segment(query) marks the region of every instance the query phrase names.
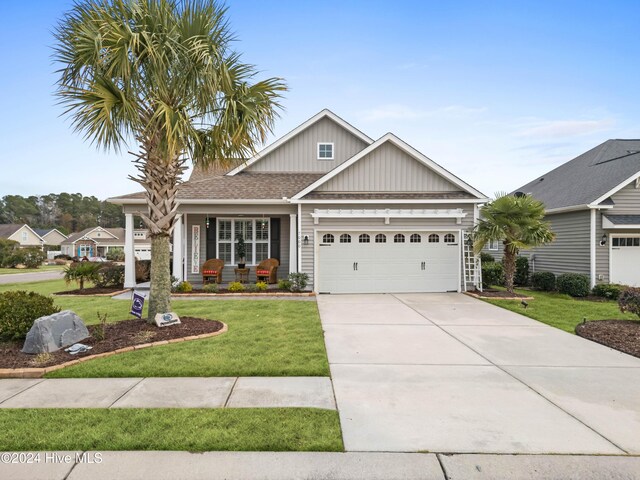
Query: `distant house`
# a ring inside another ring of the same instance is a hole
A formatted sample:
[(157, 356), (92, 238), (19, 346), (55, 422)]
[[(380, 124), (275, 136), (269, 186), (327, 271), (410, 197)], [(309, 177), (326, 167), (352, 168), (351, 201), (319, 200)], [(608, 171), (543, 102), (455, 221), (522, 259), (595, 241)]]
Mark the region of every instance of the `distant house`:
[(45, 245), (58, 246), (65, 240), (68, 238), (68, 237), (55, 228), (51, 229), (34, 229), (35, 232), (42, 238)]
[[(609, 282), (640, 286), (640, 140), (608, 140), (600, 145), (526, 184), (515, 191), (531, 195), (545, 203), (548, 214), (546, 218), (557, 236), (553, 243), (522, 254), (530, 257), (530, 262), (536, 271), (550, 271), (557, 274), (566, 273), (579, 273), (589, 275), (592, 285)], [(484, 250), (501, 259), (502, 244), (494, 243)]]
[[(124, 249), (125, 245), (125, 228), (117, 228), (93, 227), (82, 230), (81, 232), (73, 233), (67, 238), (61, 242), (61, 249), (63, 254), (80, 257), (105, 257), (110, 250), (117, 248)], [(151, 257), (151, 247), (149, 238), (146, 230), (134, 230), (134, 247), (135, 257), (140, 260), (149, 260)]]
[(21, 247), (42, 247), (45, 242), (44, 241), (37, 232), (26, 224), (0, 224), (0, 238), (11, 240), (18, 242)]

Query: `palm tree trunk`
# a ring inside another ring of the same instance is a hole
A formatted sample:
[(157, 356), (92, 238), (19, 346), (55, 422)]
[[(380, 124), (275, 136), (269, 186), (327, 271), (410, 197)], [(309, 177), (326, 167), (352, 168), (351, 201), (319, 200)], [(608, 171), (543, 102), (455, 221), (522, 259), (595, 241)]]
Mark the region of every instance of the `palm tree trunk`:
[(516, 254), (511, 251), (507, 246), (504, 250), (503, 264), (505, 280), (505, 285), (508, 292), (514, 294), (514, 280), (516, 269)]
[(153, 323), (157, 313), (165, 313), (171, 311), (170, 297), (171, 293), (170, 274), (170, 243), (168, 235), (151, 235), (151, 258), (150, 293), (148, 313), (148, 322)]

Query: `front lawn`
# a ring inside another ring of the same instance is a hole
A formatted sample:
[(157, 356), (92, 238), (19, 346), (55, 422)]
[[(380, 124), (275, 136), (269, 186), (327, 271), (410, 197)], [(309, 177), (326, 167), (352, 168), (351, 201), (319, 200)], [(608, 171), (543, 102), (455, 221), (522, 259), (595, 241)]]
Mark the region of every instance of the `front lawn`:
[(36, 269), (30, 268), (21, 269), (11, 268), (0, 268), (0, 275), (9, 274), (32, 273), (36, 272), (63, 271), (64, 266), (56, 265), (44, 265)]
[(344, 451), (337, 411), (306, 408), (284, 408), (248, 409), (0, 409), (0, 451), (39, 451), (62, 450), (71, 451), (140, 450), (231, 451)]
[[(173, 308), (180, 315), (220, 320), (228, 325), (229, 332), (214, 338), (184, 342), (125, 353), (89, 361), (50, 373), (48, 377), (132, 377), (165, 376), (329, 376), (329, 371), (322, 331), (316, 304), (311, 301), (276, 300), (253, 301), (233, 300), (173, 301)], [(55, 303), (62, 308), (74, 310), (88, 325), (98, 323), (97, 312), (107, 314), (109, 322), (132, 318), (129, 314), (130, 302), (106, 297), (56, 297)], [(23, 284), (0, 285), (0, 291), (22, 289), (47, 294), (76, 287), (67, 285), (61, 280)]]
[(492, 299), (481, 299), (487, 302), (529, 317), (549, 325), (571, 333), (575, 333), (575, 328), (577, 324), (582, 322), (584, 318), (588, 320), (622, 319), (637, 320), (638, 316), (620, 313), (617, 302), (613, 301), (606, 301), (600, 302), (576, 299), (567, 295), (554, 292), (547, 292), (515, 289), (516, 292), (527, 296), (533, 296), (534, 300), (527, 300), (528, 306), (525, 310), (520, 301)]

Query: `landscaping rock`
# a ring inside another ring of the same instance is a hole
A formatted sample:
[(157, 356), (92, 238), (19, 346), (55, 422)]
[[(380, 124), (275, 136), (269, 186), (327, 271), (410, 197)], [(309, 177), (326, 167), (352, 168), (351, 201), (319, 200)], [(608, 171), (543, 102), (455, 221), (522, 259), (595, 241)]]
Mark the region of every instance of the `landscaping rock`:
[(42, 317), (37, 319), (30, 330), (27, 334), (22, 351), (24, 353), (35, 354), (47, 352), (54, 352), (68, 346), (85, 339), (89, 337), (89, 333), (84, 323), (79, 316), (70, 310), (66, 310), (51, 315)]

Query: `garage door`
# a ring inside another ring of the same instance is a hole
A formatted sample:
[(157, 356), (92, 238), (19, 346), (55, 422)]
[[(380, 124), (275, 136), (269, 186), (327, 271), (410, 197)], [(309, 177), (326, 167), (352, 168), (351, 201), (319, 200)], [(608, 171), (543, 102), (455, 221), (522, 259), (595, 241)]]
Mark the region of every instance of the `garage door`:
[(317, 259), (318, 277), (318, 291), (329, 293), (385, 293), (458, 291), (460, 262), (459, 232), (423, 232), (419, 231), (375, 232), (340, 232), (326, 231), (318, 233)]
[(633, 286), (640, 286), (640, 270), (637, 265), (640, 265), (640, 237), (626, 236), (628, 237), (613, 237), (611, 240), (611, 283), (618, 283)]

